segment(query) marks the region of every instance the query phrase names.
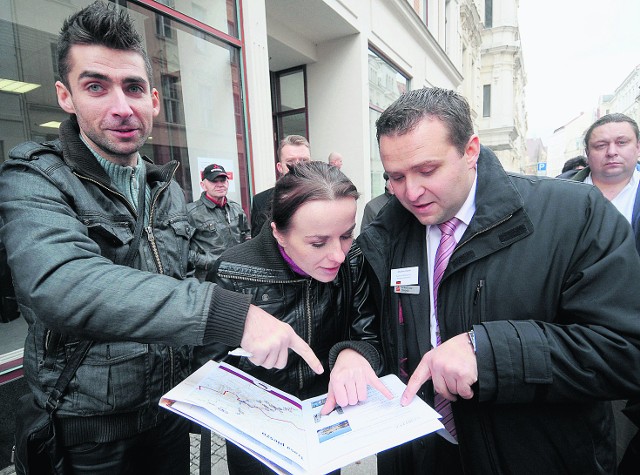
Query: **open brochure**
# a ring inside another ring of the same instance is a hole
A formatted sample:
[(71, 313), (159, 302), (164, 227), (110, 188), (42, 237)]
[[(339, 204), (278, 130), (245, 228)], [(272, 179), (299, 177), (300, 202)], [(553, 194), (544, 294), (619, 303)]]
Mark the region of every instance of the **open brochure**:
[(401, 406), (400, 398), (406, 386), (395, 376), (389, 375), (380, 379), (393, 394), (394, 398), (389, 400), (369, 386), (367, 400), (354, 406), (338, 407), (328, 415), (321, 416), (320, 411), (325, 401), (326, 395), (302, 401), (287, 393), (274, 388), (228, 364), (210, 361), (166, 394), (160, 401), (160, 405), (214, 431), (245, 450), (279, 473), (304, 474), (324, 474), (376, 453), (438, 430), (443, 429), (438, 413), (417, 397), (406, 407)]

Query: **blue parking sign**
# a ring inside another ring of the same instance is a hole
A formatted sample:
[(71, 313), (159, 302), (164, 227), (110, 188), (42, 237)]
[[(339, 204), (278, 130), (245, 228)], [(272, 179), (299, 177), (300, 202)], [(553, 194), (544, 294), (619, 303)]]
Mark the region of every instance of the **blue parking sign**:
[(547, 163), (545, 162), (538, 162), (537, 165), (537, 171), (539, 172), (546, 171), (547, 169)]

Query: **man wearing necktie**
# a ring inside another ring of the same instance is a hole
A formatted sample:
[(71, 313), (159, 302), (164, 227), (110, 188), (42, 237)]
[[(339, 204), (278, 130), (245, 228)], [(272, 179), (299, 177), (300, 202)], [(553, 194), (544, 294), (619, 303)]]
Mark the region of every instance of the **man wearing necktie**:
[(408, 381), (402, 404), (409, 404), (416, 394), (438, 409), (446, 429), (378, 455), (379, 474), (598, 474), (615, 473), (615, 430), (609, 401), (640, 394), (640, 296), (629, 283), (640, 280), (640, 262), (630, 228), (621, 225), (625, 220), (595, 188), (577, 183), (506, 173), (494, 153), (481, 145), (475, 134), (467, 101), (457, 93), (436, 88), (406, 92), (383, 113), (376, 123), (381, 159), (396, 195), (357, 239), (367, 260), (380, 314), (387, 369)]

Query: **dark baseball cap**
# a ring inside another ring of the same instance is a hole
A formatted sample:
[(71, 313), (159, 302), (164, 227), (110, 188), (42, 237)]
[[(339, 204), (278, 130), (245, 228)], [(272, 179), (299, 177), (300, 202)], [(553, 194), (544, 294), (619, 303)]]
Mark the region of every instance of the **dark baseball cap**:
[(206, 179), (212, 181), (218, 177), (223, 176), (228, 179), (229, 177), (227, 173), (223, 167), (219, 165), (215, 164), (211, 164), (206, 166), (202, 173), (202, 179)]

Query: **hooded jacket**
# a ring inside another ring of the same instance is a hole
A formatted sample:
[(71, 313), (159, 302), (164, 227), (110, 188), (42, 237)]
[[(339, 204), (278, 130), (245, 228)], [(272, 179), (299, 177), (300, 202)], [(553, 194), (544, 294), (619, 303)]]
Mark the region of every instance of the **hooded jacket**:
[(128, 437), (156, 425), (167, 413), (158, 406), (159, 397), (189, 374), (191, 346), (219, 340), (233, 346), (240, 343), (249, 302), (247, 297), (187, 278), (189, 242), (193, 229), (188, 222), (184, 194), (173, 178), (178, 162), (170, 162), (162, 166), (146, 163), (146, 181), (151, 190), (150, 214), (132, 270), (123, 263), (132, 239), (137, 215), (135, 208), (112, 184), (109, 176), (79, 137), (77, 122), (73, 118), (61, 124), (60, 139), (47, 145), (54, 153), (32, 153), (38, 144), (26, 143), (15, 148), (0, 169), (0, 216), (4, 224), (0, 230), (0, 239), (6, 247), (20, 311), (29, 324), (24, 353), (24, 374), (37, 402), (43, 406), (69, 356), (79, 340), (92, 339), (94, 343), (70, 384), (56, 414), (64, 443), (70, 445), (90, 440), (102, 442)]
[[(452, 404), (462, 462), (467, 474), (601, 474), (615, 472), (614, 426), (609, 401), (637, 394), (640, 390), (640, 295), (630, 282), (640, 282), (640, 263), (631, 231), (624, 218), (596, 188), (562, 180), (506, 174), (493, 153), (482, 146), (477, 168), (476, 212), (451, 257), (439, 287), (438, 312), (442, 341), (474, 329), (477, 343), (478, 380), (471, 400), (460, 399)], [(426, 267), (426, 229), (394, 197), (357, 240), (371, 269), (372, 287), (383, 318), (381, 332), (387, 369), (398, 374), (400, 355), (406, 355), (410, 375), (430, 348), (429, 295)], [(420, 295), (394, 294), (389, 285), (391, 268), (420, 266)], [(413, 443), (412, 459), (403, 460), (405, 473), (430, 473), (435, 434)], [(433, 404), (433, 386), (429, 380), (418, 394)], [(398, 306), (403, 308), (404, 326), (398, 324)]]

